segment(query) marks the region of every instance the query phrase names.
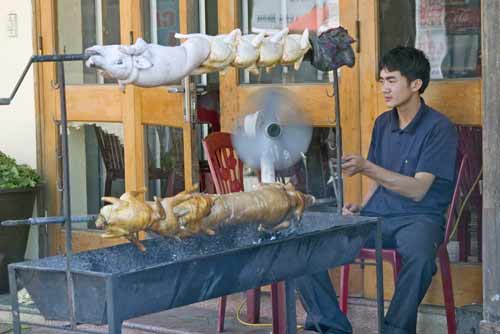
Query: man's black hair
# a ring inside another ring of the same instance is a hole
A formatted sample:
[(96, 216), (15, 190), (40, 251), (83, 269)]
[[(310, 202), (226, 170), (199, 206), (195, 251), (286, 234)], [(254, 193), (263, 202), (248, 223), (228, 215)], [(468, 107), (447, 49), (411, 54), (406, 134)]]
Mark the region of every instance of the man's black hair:
[(380, 63), (379, 70), (385, 69), (391, 72), (398, 71), (411, 82), (417, 79), (421, 79), (423, 83), (418, 93), (422, 94), (428, 86), (430, 78), (430, 64), (424, 52), (412, 47), (399, 46), (392, 49), (384, 55)]

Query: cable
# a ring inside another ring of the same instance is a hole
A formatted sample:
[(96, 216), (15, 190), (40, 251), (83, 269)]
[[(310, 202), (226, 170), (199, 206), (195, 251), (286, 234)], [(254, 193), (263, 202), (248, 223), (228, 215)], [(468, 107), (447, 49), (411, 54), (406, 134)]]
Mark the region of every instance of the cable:
[[(249, 323), (241, 319), (240, 314), (244, 304), (245, 304), (246, 300), (244, 298), (238, 307), (236, 314), (237, 321), (241, 324), (245, 326), (252, 327), (272, 327), (272, 323), (260, 323), (256, 324), (252, 323)], [(304, 329), (303, 326), (299, 326), (301, 325), (297, 326), (297, 330), (301, 331)]]
[(482, 175), (483, 171), (482, 167), (481, 169), (475, 180), (473, 184), (466, 195), (463, 202), (462, 203), (458, 213), (456, 222), (455, 223), (452, 231), (449, 236), (448, 240), (452, 239), (452, 238), (456, 232), (457, 229), (464, 210), (469, 198), (474, 190)]

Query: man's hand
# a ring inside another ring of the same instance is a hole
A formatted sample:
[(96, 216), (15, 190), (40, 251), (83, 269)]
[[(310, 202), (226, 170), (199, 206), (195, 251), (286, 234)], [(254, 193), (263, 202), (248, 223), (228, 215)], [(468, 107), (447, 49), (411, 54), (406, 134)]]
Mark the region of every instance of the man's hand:
[(368, 161), (361, 156), (356, 154), (349, 154), (351, 155), (347, 155), (342, 158), (342, 171), (349, 176), (353, 176), (359, 173), (364, 172), (362, 171), (366, 168), (367, 162)]
[(342, 211), (343, 215), (357, 215), (360, 213), (361, 207), (360, 205), (350, 203), (346, 203), (343, 208)]

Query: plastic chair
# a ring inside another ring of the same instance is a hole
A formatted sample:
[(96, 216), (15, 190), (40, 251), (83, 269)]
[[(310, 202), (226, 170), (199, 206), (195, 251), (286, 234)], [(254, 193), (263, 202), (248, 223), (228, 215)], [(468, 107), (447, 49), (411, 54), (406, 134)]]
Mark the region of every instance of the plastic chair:
[[(466, 263), (472, 252), (471, 241), (471, 224), (464, 222), (470, 222), (474, 211), (477, 218), (476, 234), (477, 240), (477, 256), (478, 262), (482, 262), (482, 199), (481, 188), (478, 183), (474, 188), (469, 199), (468, 205), (462, 213), (463, 224), (459, 224), (457, 232), (457, 240), (459, 243), (459, 260)], [(458, 136), (458, 154), (459, 158), (464, 155), (468, 156), (470, 160), (470, 168), (467, 169), (467, 177), (475, 179), (480, 172), (482, 167), (482, 130), (481, 126), (465, 125), (456, 125)]]
[[(443, 242), (438, 249), (437, 254), (441, 271), (443, 291), (448, 331), (448, 334), (456, 334), (457, 328), (455, 316), (455, 308), (452, 283), (452, 279), (449, 256), (446, 246), (451, 236), (457, 222), (458, 215), (471, 188), (474, 182), (475, 178), (468, 177), (471, 164), (470, 158), (466, 155), (464, 155), (459, 166), (459, 170), (451, 203), (448, 211), (445, 232), (445, 237)], [(348, 299), (349, 265), (344, 265), (341, 270), (340, 303), (341, 310), (346, 314), (348, 309)], [(394, 281), (396, 282), (402, 266), (401, 258), (395, 249), (382, 249), (383, 260), (388, 262), (392, 265)], [(375, 249), (363, 248), (359, 254), (358, 258), (363, 260), (368, 259), (375, 259)]]
[(217, 111), (212, 109), (208, 109), (203, 107), (198, 106), (200, 107), (197, 107), (197, 118), (199, 123), (205, 124), (209, 124), (211, 128), (210, 130), (213, 132), (219, 132), (220, 130), (220, 126), (219, 115)]
[[(203, 141), (203, 145), (208, 161), (210, 170), (216, 190), (217, 194), (224, 194), (243, 191), (243, 163), (237, 156), (233, 148), (231, 140), (231, 134), (223, 132), (214, 132), (207, 136)], [(282, 282), (271, 284), (272, 313), (273, 317), (273, 334), (285, 334), (284, 308), (282, 302), (284, 299), (284, 286)], [(257, 323), (259, 320), (260, 306), (260, 288), (256, 288), (247, 291), (247, 318), (250, 323)], [(222, 296), (219, 301), (218, 324), (218, 332), (224, 331), (224, 325), (227, 296)]]

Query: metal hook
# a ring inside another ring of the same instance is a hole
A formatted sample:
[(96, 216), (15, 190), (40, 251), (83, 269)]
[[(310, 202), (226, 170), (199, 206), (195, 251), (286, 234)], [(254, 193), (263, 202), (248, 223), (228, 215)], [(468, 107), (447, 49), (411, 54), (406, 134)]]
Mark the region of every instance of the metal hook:
[(328, 91), (328, 88), (326, 88), (326, 95), (329, 97), (334, 97), (335, 95), (333, 88), (332, 87), (332, 92), (331, 95)]
[(56, 80), (50, 80), (50, 84), (53, 89), (59, 89), (60, 87), (60, 85), (58, 81)]

